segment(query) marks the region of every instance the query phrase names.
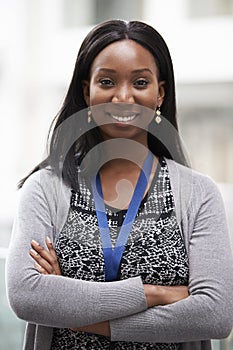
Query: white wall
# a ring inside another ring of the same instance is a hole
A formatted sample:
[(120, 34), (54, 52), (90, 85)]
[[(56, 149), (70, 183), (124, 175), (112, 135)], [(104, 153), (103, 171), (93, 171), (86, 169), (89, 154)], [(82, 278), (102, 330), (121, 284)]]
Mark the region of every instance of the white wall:
[[(75, 29), (68, 29), (63, 26), (62, 0), (39, 0), (35, 1), (27, 0), (0, 0), (0, 94), (1, 116), (0, 142), (1, 156), (1, 178), (0, 185), (1, 199), (0, 222), (11, 220), (15, 209), (15, 191), (17, 181), (29, 171), (34, 165), (40, 161), (44, 153), (47, 132), (51, 121), (60, 107), (66, 88), (71, 77), (78, 49), (83, 39), (91, 27), (82, 27)], [(188, 17), (187, 0), (144, 0), (144, 20), (156, 27), (165, 39), (170, 49), (174, 64), (177, 83), (181, 84), (233, 82), (233, 51), (232, 47), (233, 27), (232, 17), (203, 19), (192, 19)], [(232, 106), (231, 94), (221, 96), (221, 92), (216, 91), (214, 99), (215, 105), (219, 95), (227, 105)], [(204, 99), (197, 94), (187, 95), (182, 103), (189, 100), (190, 105)]]

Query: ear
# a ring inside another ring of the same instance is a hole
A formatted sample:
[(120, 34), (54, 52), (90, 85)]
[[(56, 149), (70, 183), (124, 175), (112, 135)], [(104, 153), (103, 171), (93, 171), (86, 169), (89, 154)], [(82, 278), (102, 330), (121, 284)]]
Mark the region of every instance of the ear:
[(83, 93), (85, 101), (88, 107), (89, 105), (90, 107), (90, 85), (89, 81), (85, 80), (83, 80), (82, 83), (83, 89)]
[(158, 105), (161, 106), (164, 100), (165, 94), (165, 83), (166, 85), (165, 79), (164, 81), (160, 81), (158, 84), (159, 89), (157, 101)]

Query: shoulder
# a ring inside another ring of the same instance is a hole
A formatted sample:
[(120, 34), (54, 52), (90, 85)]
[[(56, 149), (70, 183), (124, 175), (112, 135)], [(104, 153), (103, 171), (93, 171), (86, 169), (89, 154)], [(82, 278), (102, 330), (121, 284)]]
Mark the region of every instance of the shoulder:
[(182, 165), (178, 163), (173, 160), (165, 158), (168, 166), (170, 179), (178, 185), (182, 185), (183, 189), (186, 186), (195, 186), (196, 191), (198, 189), (207, 191), (209, 190), (218, 189), (218, 186), (216, 182), (208, 175), (197, 171), (189, 167)]
[(45, 200), (50, 203), (50, 202), (62, 197), (63, 200), (66, 199), (68, 200), (70, 189), (58, 175), (49, 167), (38, 170), (30, 175), (25, 182), (20, 190), (20, 197), (24, 199)]
[(219, 187), (215, 181), (211, 177), (207, 175), (197, 171), (189, 167), (184, 166), (170, 159), (166, 159), (167, 163), (172, 187), (174, 194), (177, 198), (185, 203), (187, 207), (191, 205), (199, 207), (199, 206), (208, 201), (220, 201), (222, 204), (222, 198)]
[(32, 173), (26, 180), (22, 187), (22, 189), (29, 186), (37, 184), (41, 184), (41, 180), (43, 179), (46, 181), (50, 181), (54, 178), (55, 180), (56, 176), (54, 172), (50, 167), (45, 167), (47, 168), (42, 168), (39, 170)]
[(50, 192), (53, 188), (52, 184), (58, 181), (57, 177), (53, 171), (49, 168), (43, 168), (33, 173), (27, 178), (22, 187), (20, 190), (21, 193), (26, 193), (28, 192), (33, 193), (46, 191), (46, 189), (50, 188)]

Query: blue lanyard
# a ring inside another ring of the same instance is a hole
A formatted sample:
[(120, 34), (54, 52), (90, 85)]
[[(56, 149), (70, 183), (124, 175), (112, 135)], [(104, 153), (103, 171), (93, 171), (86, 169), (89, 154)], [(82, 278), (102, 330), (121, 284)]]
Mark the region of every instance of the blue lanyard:
[(96, 178), (92, 178), (92, 189), (96, 212), (98, 222), (104, 257), (105, 269), (105, 281), (113, 281), (117, 279), (119, 269), (121, 260), (125, 247), (126, 243), (143, 197), (145, 191), (148, 184), (149, 178), (151, 172), (153, 161), (153, 155), (149, 150), (146, 160), (145, 160), (132, 198), (124, 220), (121, 228), (114, 248), (113, 249), (111, 239), (103, 196), (100, 178), (99, 174), (97, 174)]

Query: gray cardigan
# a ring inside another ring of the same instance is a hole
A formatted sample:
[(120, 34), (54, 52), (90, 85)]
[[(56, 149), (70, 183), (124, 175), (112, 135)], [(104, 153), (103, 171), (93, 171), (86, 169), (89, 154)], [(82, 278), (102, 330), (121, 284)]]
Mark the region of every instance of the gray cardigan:
[(91, 282), (52, 275), (42, 275), (35, 269), (33, 260), (29, 254), (31, 240), (36, 238), (42, 245), (47, 234), (54, 242), (66, 221), (70, 202), (70, 189), (47, 168), (32, 174), (21, 190), (6, 267), (8, 297), (11, 307), (19, 318), (27, 321), (24, 350), (50, 350), (53, 327), (77, 327), (110, 319), (111, 341), (159, 342), (182, 342), (182, 350), (205, 350), (210, 348), (210, 339), (227, 337), (233, 326), (233, 259), (228, 234), (223, 202), (216, 184), (208, 177), (167, 159), (175, 203), (177, 219), (181, 230), (189, 258), (189, 297), (171, 305), (159, 306), (147, 309), (142, 282), (140, 276), (117, 282)]

